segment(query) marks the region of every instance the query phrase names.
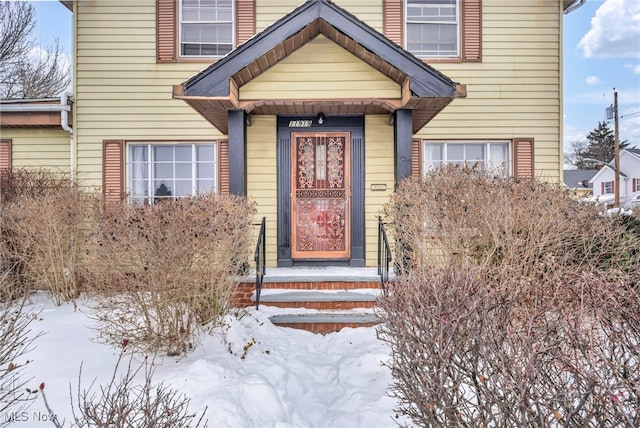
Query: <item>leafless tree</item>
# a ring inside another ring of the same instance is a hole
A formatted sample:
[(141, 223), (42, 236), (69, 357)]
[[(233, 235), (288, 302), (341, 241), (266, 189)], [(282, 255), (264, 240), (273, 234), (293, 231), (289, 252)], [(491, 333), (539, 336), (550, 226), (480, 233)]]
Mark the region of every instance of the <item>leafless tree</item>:
[(26, 2), (10, 1), (2, 1), (0, 5), (0, 99), (41, 98), (56, 96), (69, 87), (71, 78), (69, 65), (64, 60), (62, 48), (57, 38), (52, 45), (43, 49), (35, 45), (31, 36), (36, 22), (33, 6)]

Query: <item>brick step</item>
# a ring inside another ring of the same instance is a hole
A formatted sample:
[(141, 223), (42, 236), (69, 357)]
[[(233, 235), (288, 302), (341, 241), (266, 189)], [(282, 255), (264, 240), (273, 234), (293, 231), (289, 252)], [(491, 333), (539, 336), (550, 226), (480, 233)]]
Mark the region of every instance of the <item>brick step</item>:
[[(263, 289), (261, 294), (260, 303), (264, 305), (273, 306), (284, 308), (301, 308), (327, 310), (352, 309), (359, 308), (371, 308), (375, 306), (375, 302), (380, 290), (371, 288), (359, 288), (361, 289), (343, 290), (302, 290), (280, 289)], [(255, 291), (252, 296), (252, 302), (255, 302)]]
[(297, 313), (290, 313), (275, 314), (269, 317), (272, 323), (278, 326), (300, 329), (316, 333), (328, 333), (338, 331), (346, 327), (353, 328), (374, 326), (379, 322), (375, 314), (370, 311), (324, 311)]

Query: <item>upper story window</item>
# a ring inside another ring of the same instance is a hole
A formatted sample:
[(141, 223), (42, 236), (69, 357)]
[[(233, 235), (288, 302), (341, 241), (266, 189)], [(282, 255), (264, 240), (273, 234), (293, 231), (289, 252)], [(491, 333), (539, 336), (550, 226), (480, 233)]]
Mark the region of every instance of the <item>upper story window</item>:
[(193, 196), (217, 191), (218, 185), (217, 181), (218, 163), (216, 152), (216, 144), (211, 141), (201, 143), (182, 143), (178, 144), (152, 143), (137, 143), (128, 145), (128, 175), (128, 191), (132, 202), (148, 204), (169, 198)]
[(197, 57), (204, 56), (210, 57), (223, 56), (233, 49), (233, 0), (180, 0), (180, 55)]
[(453, 58), (459, 56), (459, 30), (460, 14), (458, 0), (406, 0), (406, 48), (418, 57), (439, 58)]
[(607, 182), (603, 182), (602, 185), (602, 194), (610, 194), (614, 193), (614, 181), (609, 181)]
[(430, 142), (424, 142), (422, 151), (423, 155), (423, 160), (422, 171), (426, 172), (432, 168), (436, 168), (446, 163), (451, 163), (464, 165), (466, 164), (470, 165), (477, 164), (489, 169), (501, 170), (509, 173), (510, 169), (509, 160), (509, 143), (502, 141), (495, 141), (485, 142), (481, 141), (457, 142)]

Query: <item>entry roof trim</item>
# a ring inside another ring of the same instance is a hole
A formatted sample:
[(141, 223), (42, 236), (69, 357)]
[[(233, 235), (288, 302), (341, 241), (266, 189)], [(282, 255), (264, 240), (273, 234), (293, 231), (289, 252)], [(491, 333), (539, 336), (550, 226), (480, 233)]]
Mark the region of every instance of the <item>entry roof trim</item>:
[[(410, 87), (412, 94), (418, 97), (432, 97), (455, 98), (457, 84), (449, 78), (399, 46), (353, 15), (328, 0), (309, 0), (288, 14), (281, 18), (222, 58), (183, 83), (184, 96), (223, 97), (230, 95), (230, 78), (249, 64), (268, 52), (281, 42), (294, 36), (316, 20), (320, 19), (382, 59), (408, 75), (410, 79)], [(322, 26), (318, 26), (320, 35)]]

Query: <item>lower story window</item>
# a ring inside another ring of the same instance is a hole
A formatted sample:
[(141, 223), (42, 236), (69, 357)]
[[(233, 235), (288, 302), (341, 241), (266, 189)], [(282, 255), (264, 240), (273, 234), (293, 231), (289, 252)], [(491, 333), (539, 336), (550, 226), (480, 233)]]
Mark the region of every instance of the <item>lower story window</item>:
[(423, 171), (427, 171), (433, 168), (436, 168), (446, 163), (450, 164), (471, 165), (478, 164), (484, 168), (504, 171), (506, 173), (510, 173), (510, 165), (509, 142), (503, 141), (453, 141), (441, 142), (425, 141), (423, 148)]
[(216, 144), (212, 142), (166, 144), (162, 143), (134, 143), (128, 145), (127, 168), (128, 192), (133, 203), (150, 204), (163, 199), (193, 196), (217, 191), (217, 175), (218, 165), (216, 151)]

